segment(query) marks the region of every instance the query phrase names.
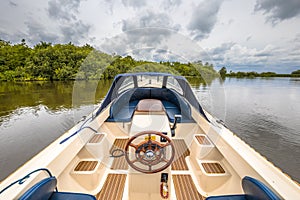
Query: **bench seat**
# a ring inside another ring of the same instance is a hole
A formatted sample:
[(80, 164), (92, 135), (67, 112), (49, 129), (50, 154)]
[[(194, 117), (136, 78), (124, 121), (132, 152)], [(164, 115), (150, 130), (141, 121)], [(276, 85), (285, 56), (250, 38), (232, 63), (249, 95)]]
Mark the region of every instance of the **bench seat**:
[(125, 92), (118, 97), (112, 104), (110, 110), (110, 115), (106, 121), (109, 122), (130, 122), (132, 118), (137, 105), (140, 100), (145, 99), (153, 99), (160, 100), (163, 105), (169, 120), (173, 124), (175, 120), (174, 115), (182, 115), (182, 120), (178, 123), (185, 123), (194, 122), (191, 116), (191, 112), (189, 104), (182, 99), (179, 95), (172, 91), (168, 89), (164, 88), (136, 88)]

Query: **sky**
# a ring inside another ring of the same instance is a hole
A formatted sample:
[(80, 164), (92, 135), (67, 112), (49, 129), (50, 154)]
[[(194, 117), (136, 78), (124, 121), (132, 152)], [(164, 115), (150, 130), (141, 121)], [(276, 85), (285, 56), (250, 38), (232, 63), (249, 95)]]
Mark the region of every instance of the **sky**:
[(30, 47), (42, 41), (54, 44), (71, 42), (77, 45), (83, 45), (87, 43), (102, 51), (109, 53), (115, 53), (123, 56), (130, 55), (138, 59), (160, 61), (172, 61), (191, 62), (199, 60), (211, 63), (218, 69), (224, 66), (230, 71), (271, 71), (279, 73), (288, 73), (300, 69), (300, 0), (249, 0), (245, 1), (237, 0), (185, 0), (158, 0), (152, 1), (146, 0), (44, 0), (0, 0), (1, 4), (0, 11), (0, 39), (19, 44), (23, 38)]

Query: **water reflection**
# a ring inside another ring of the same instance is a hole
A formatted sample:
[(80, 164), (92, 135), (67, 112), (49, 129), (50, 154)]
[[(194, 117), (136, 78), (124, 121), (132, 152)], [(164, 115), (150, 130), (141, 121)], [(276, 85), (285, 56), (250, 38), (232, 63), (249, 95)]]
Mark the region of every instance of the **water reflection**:
[(4, 82), (0, 82), (0, 86), (1, 100), (0, 109), (1, 111), (0, 116), (6, 115), (12, 112), (18, 108), (25, 107), (33, 107), (41, 104), (45, 105), (49, 108), (55, 110), (62, 108), (60, 107), (70, 108), (72, 104), (72, 95), (73, 83), (71, 82), (26, 82), (18, 83)]
[[(263, 79), (259, 78), (251, 79), (243, 79), (227, 78), (223, 80), (217, 79), (206, 82), (198, 79), (188, 78), (203, 107), (213, 115), (225, 121), (228, 127), (246, 142), (296, 180), (300, 182), (300, 123), (299, 119), (300, 113), (300, 79), (286, 78)], [(0, 82), (0, 89), (0, 161), (0, 181), (74, 125), (81, 117), (90, 113), (106, 94), (112, 81), (79, 81), (75, 82), (30, 82), (16, 83)]]
[(206, 87), (211, 85), (214, 81), (219, 80), (221, 83), (222, 81), (222, 79), (218, 78), (208, 78), (204, 80), (205, 79), (200, 78), (190, 77), (186, 77), (186, 78), (191, 85), (195, 88), (199, 88), (201, 86)]
[[(60, 82), (18, 82), (14, 83), (10, 82), (0, 82), (0, 93), (1, 97), (0, 112), (0, 123), (1, 121), (1, 116), (6, 116), (11, 113), (15, 110), (19, 108), (26, 107), (32, 107), (40, 105), (44, 105), (51, 110), (60, 110), (63, 108), (68, 108), (77, 107), (82, 105), (95, 104), (99, 103), (106, 93), (110, 86), (111, 82), (110, 80), (106, 81), (80, 81), (72, 82), (74, 81)], [(79, 98), (73, 97), (74, 93), (79, 96)], [(92, 86), (94, 86), (95, 90), (91, 91)]]

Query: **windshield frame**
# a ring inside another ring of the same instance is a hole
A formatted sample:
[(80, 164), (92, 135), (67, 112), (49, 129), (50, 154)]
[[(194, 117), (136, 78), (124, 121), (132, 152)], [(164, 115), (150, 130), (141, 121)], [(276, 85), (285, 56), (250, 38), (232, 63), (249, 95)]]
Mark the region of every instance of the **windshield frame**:
[[(177, 76), (170, 74), (166, 73), (148, 72), (144, 72), (140, 73), (130, 73), (120, 74), (115, 77), (113, 82), (107, 94), (96, 114), (97, 117), (105, 107), (106, 108), (107, 106), (121, 95), (127, 91), (131, 89), (137, 88), (141, 88), (138, 84), (138, 76), (153, 77), (163, 77), (161, 87), (155, 87), (158, 88), (167, 88), (167, 82), (169, 77), (170, 77), (175, 80), (176, 80), (181, 89), (181, 91), (176, 91), (176, 88), (168, 88), (171, 90), (175, 92), (179, 95), (185, 98), (207, 121), (209, 121), (202, 108), (199, 102), (191, 88), (188, 82), (185, 78), (181, 76)], [(123, 83), (128, 77), (132, 77), (133, 84), (134, 88), (129, 88), (120, 92), (119, 91), (119, 90)], [(145, 88), (154, 88), (152, 83), (151, 85), (150, 85)]]

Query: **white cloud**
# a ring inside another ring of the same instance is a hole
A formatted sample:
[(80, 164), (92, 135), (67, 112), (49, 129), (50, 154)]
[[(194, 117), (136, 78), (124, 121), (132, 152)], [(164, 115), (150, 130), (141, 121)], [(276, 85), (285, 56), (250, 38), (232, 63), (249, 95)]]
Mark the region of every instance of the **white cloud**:
[[(99, 47), (100, 50), (109, 53), (115, 53), (123, 56), (130, 55), (135, 58), (139, 60), (143, 60), (160, 61), (159, 58), (161, 58), (165, 61), (169, 60), (169, 61), (192, 62), (202, 60), (207, 57), (206, 52), (194, 41), (187, 37), (183, 35), (169, 29), (155, 28), (154, 27), (150, 28), (145, 27), (140, 29), (135, 29), (125, 32), (105, 41)], [(157, 37), (154, 40), (153, 37)]]
[(48, 13), (50, 17), (55, 19), (67, 21), (76, 20), (76, 14), (78, 14), (78, 9), (80, 5), (80, 0), (49, 0), (48, 3)]
[[(104, 0), (92, 0), (88, 1), (74, 0), (49, 0), (45, 1), (31, 0), (23, 1), (11, 0), (2, 3), (0, 9), (0, 39), (18, 42), (23, 38), (32, 45), (40, 41), (56, 43), (71, 42), (77, 44), (91, 43), (94, 47), (104, 43), (101, 47), (111, 52), (117, 52), (121, 54), (136, 54), (139, 58), (155, 60), (163, 59), (178, 60), (201, 60), (210, 62), (214, 61), (217, 66), (228, 65), (234, 69), (257, 70), (271, 71), (273, 69), (286, 71), (300, 67), (300, 33), (299, 0), (276, 1), (264, 0), (241, 1), (237, 0), (225, 1), (220, 0), (204, 1), (160, 0), (156, 1), (136, 0), (118, 0), (114, 1)], [(266, 19), (273, 23), (265, 23)], [(206, 49), (208, 55), (201, 49)]]
[(126, 19), (122, 20), (122, 29), (124, 32), (130, 30), (139, 28), (152, 27), (165, 28), (169, 28), (174, 30), (178, 29), (178, 25), (174, 25), (174, 24), (171, 19), (167, 14), (163, 13), (156, 13), (150, 10), (151, 11), (144, 11), (139, 14), (135, 17), (130, 19)]
[(298, 0), (275, 0), (277, 1), (271, 0), (257, 0), (256, 3), (255, 7), (255, 11), (262, 11), (264, 15), (268, 16), (267, 17), (267, 21), (271, 21), (273, 24), (277, 24), (278, 22), (292, 18), (297, 16), (300, 15), (300, 1)]
[(195, 7), (193, 11), (191, 20), (188, 26), (188, 28), (191, 32), (192, 36), (193, 36), (197, 39), (202, 39), (206, 37), (208, 37), (209, 34), (212, 30), (217, 21), (217, 15), (219, 10), (222, 3), (222, 0), (211, 0), (209, 1), (205, 1), (201, 2), (198, 6)]
[[(218, 47), (209, 49), (206, 49), (212, 61), (220, 68), (223, 66), (227, 66), (228, 70), (239, 71), (256, 71), (260, 72), (269, 71), (274, 71), (282, 73), (289, 73), (296, 66), (300, 67), (300, 61), (299, 54), (294, 54), (289, 47), (276, 47), (272, 45), (266, 45), (263, 49), (251, 48), (238, 44), (228, 43), (224, 43)], [(300, 53), (299, 49), (297, 53)], [(298, 45), (300, 46), (300, 41)]]
[(133, 7), (135, 8), (139, 8), (143, 7), (147, 5), (147, 1), (145, 0), (122, 0), (122, 2), (124, 5), (125, 6)]

